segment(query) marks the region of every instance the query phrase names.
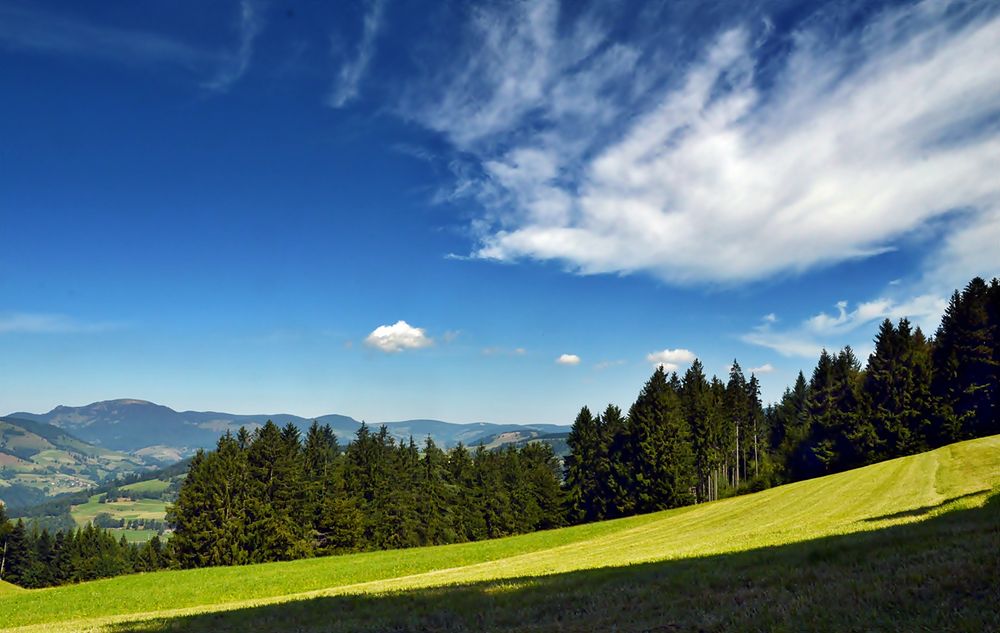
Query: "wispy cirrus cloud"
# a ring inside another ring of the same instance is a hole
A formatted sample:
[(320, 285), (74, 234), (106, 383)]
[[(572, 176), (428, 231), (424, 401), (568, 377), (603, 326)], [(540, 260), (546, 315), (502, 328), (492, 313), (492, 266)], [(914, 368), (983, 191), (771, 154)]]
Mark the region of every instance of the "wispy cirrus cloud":
[(363, 20), (362, 30), (355, 56), (343, 62), (338, 72), (331, 92), (327, 101), (331, 107), (340, 108), (357, 98), (361, 83), (376, 52), (376, 40), (382, 24), (385, 0), (371, 0), (369, 4)]
[(11, 312), (12, 313), (0, 313), (0, 334), (59, 334), (101, 332), (120, 328), (121, 324), (106, 322), (85, 322), (63, 314)]
[(510, 348), (495, 346), (489, 346), (491, 347), (486, 347), (481, 350), (481, 354), (485, 356), (523, 356), (527, 353), (526, 349), (522, 347)]
[(77, 17), (57, 14), (34, 6), (0, 4), (0, 45), (13, 49), (52, 54), (68, 54), (129, 65), (161, 64), (178, 66), (195, 70), (218, 61), (217, 55), (180, 40), (156, 32), (127, 29), (93, 23)]
[(1000, 267), (1000, 216), (1000, 181), (991, 174), (1000, 160), (1000, 128), (994, 122), (1000, 107), (1000, 18), (990, 5), (926, 1), (874, 12), (863, 27), (823, 28), (824, 20), (808, 20), (793, 32), (777, 34), (768, 20), (733, 20), (693, 51), (655, 50), (648, 40), (616, 41), (603, 21), (587, 10), (564, 16), (556, 2), (529, 3), (501, 13), (485, 8), (475, 11), (465, 34), (479, 54), (461, 55), (405, 92), (399, 108), (403, 115), (443, 134), (465, 159), (457, 169), (454, 197), (476, 199), (482, 213), (469, 225), (478, 242), (471, 254), (483, 259), (556, 261), (581, 274), (645, 272), (675, 283), (752, 281), (873, 256), (896, 248), (913, 233), (936, 221), (946, 231), (940, 247), (923, 260), (929, 275), (953, 284)]
[(212, 78), (201, 83), (203, 87), (214, 92), (225, 92), (246, 73), (249, 67), (256, 39), (264, 27), (263, 2), (259, 0), (240, 0), (238, 25), (239, 41), (234, 51), (222, 51), (188, 42), (165, 33), (135, 28), (124, 28), (95, 22), (66, 13), (58, 13), (33, 6), (13, 4), (0, 4), (0, 46), (22, 51), (90, 59), (130, 66), (164, 66), (181, 68), (194, 74), (211, 74)]
[(215, 92), (226, 92), (246, 73), (249, 68), (253, 53), (255, 41), (265, 26), (264, 13), (265, 6), (262, 2), (253, 0), (241, 0), (237, 28), (239, 35), (239, 45), (234, 51), (225, 55), (216, 75), (209, 81), (205, 83), (205, 87)]

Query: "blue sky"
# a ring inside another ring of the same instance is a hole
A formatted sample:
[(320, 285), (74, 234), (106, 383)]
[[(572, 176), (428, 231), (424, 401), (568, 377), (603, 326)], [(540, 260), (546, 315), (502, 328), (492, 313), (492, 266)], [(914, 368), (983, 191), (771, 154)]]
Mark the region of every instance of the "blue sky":
[(264, 2), (0, 2), (0, 351), (4, 360), (0, 410), (41, 410), (118, 397), (144, 398), (182, 409), (350, 415), (374, 421), (419, 417), (472, 421), (570, 423), (580, 405), (629, 404), (658, 361), (682, 371), (695, 355), (720, 376), (734, 357), (763, 381), (765, 399), (775, 399), (800, 369), (810, 370), (820, 348), (851, 344), (866, 356), (879, 319), (907, 316), (933, 331), (948, 294), (973, 276), (1000, 273), (1000, 18), (993, 2), (555, 3)]

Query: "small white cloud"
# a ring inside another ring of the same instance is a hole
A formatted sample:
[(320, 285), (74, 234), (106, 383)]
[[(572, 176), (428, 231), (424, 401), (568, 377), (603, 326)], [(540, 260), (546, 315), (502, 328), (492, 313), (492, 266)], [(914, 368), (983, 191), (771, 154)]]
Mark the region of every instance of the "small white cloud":
[(762, 318), (763, 321), (769, 323), (774, 323), (778, 321), (778, 318), (774, 312), (768, 314), (763, 317)]
[(767, 374), (775, 372), (775, 368), (771, 363), (766, 363), (760, 366), (751, 368), (751, 374)]
[(521, 347), (519, 347), (514, 349), (514, 354), (517, 355), (525, 355), (526, 353), (526, 349)]
[(696, 359), (696, 355), (688, 349), (665, 349), (661, 351), (651, 353), (646, 356), (647, 360), (655, 365), (662, 365), (666, 371), (676, 371), (680, 365), (685, 365), (691, 363)]
[(562, 354), (557, 358), (555, 362), (562, 365), (577, 365), (581, 362), (581, 358), (577, 355), (573, 354)]
[(396, 353), (408, 349), (419, 349), (433, 345), (433, 340), (427, 336), (424, 329), (411, 326), (405, 321), (401, 320), (392, 325), (382, 325), (373, 330), (365, 340), (365, 344), (387, 353)]

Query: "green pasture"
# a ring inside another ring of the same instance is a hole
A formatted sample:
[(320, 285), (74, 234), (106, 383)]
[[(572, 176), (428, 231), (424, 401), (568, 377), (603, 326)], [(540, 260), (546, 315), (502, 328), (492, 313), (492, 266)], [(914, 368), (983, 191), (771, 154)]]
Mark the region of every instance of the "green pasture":
[(142, 499), (131, 501), (113, 501), (106, 503), (99, 503), (100, 495), (92, 495), (86, 503), (71, 507), (71, 514), (75, 522), (81, 527), (94, 520), (98, 513), (106, 512), (116, 519), (122, 518), (127, 519), (147, 519), (164, 520), (167, 503), (161, 500), (151, 499)]

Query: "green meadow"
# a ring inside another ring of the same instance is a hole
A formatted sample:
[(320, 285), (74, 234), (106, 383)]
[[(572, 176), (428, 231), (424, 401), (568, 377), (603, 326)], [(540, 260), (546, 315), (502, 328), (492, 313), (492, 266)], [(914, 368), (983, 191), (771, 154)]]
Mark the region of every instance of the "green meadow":
[(12, 592), (23, 591), (23, 589), (9, 583), (0, 580), (0, 594), (4, 594)]
[(617, 625), (619, 630), (1000, 630), (1000, 435), (735, 498), (630, 518), (476, 543), (367, 553), (243, 567), (157, 572), (40, 590), (0, 592), (0, 627), (35, 631), (398, 630), (605, 630)]
[[(98, 513), (109, 513), (112, 518), (129, 520), (138, 519), (151, 519), (161, 521), (165, 520), (166, 508), (168, 504), (164, 500), (152, 499), (141, 499), (130, 501), (113, 501), (106, 503), (100, 503), (99, 498), (104, 495), (100, 494), (91, 496), (86, 503), (71, 507), (70, 514), (77, 525), (82, 527), (93, 521)], [(141, 543), (149, 540), (158, 532), (151, 530), (140, 530), (115, 528), (111, 530), (117, 536), (124, 535), (127, 541), (135, 543)], [(151, 482), (141, 482), (122, 487), (125, 489), (131, 489), (144, 484), (155, 484), (145, 487), (150, 489), (157, 488), (156, 484), (163, 484), (163, 490), (169, 484), (155, 480)]]

